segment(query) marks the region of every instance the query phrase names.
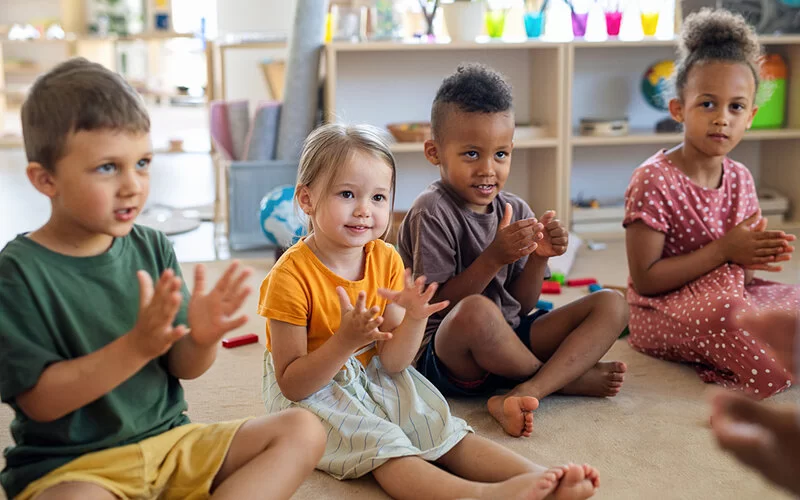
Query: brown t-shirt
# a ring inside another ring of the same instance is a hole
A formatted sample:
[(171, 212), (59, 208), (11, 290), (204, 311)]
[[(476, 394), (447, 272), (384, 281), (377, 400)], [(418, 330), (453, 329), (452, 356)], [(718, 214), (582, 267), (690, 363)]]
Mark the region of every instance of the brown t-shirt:
[[(466, 207), (462, 199), (440, 180), (433, 183), (417, 198), (400, 226), (398, 237), (398, 247), (405, 266), (411, 268), (414, 276), (425, 275), (428, 283), (435, 282), (442, 284), (467, 269), (484, 250), (493, 242), (507, 202), (511, 204), (513, 210), (512, 223), (535, 215), (524, 200), (510, 193), (502, 191), (494, 200), (485, 214), (476, 213)], [(510, 285), (522, 271), (527, 261), (527, 256), (514, 263), (504, 266), (481, 293), (497, 304), (510, 326), (515, 329), (519, 324), (521, 315), (531, 311), (521, 311), (521, 306), (508, 289)], [(420, 352), (430, 342), (444, 317), (441, 313), (429, 318)]]

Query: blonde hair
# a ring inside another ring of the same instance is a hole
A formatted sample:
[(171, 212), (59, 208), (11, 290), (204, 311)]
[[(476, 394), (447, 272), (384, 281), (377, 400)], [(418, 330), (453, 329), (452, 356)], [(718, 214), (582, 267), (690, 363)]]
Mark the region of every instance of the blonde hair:
[[(295, 203), (303, 186), (311, 188), (318, 183), (329, 186), (335, 184), (338, 172), (352, 158), (353, 154), (358, 152), (370, 154), (385, 162), (391, 168), (391, 209), (394, 209), (396, 178), (396, 162), (390, 148), (390, 142), (382, 129), (369, 125), (347, 125), (333, 123), (322, 126), (313, 131), (305, 140), (299, 164), (298, 175), (295, 191)], [(391, 227), (391, 217), (383, 237), (388, 233)], [(309, 233), (313, 231), (312, 223), (309, 218), (308, 223)]]

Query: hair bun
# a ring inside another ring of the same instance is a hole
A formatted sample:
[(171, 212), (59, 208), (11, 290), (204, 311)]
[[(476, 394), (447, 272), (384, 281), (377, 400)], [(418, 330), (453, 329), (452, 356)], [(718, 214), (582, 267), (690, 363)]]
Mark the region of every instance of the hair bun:
[(698, 50), (707, 50), (712, 48), (739, 49), (746, 60), (760, 55), (760, 49), (755, 32), (742, 16), (726, 10), (712, 10), (704, 7), (698, 12), (690, 14), (686, 19), (683, 26), (679, 47), (680, 55), (685, 57)]

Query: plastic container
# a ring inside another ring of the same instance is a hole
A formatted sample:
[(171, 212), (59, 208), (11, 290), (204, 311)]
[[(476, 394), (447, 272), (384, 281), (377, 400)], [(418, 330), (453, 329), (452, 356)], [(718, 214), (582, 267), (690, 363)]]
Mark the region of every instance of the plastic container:
[(752, 124), (752, 128), (758, 129), (781, 128), (784, 124), (786, 104), (788, 67), (782, 57), (777, 54), (767, 54), (761, 58), (761, 66), (760, 71), (761, 81), (756, 98), (758, 110)]

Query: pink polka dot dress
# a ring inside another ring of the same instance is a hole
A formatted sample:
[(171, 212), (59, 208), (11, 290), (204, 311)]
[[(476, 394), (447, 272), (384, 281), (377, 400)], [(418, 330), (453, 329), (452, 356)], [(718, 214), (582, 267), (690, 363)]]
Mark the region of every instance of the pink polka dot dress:
[[(768, 397), (789, 387), (792, 380), (790, 373), (776, 361), (770, 347), (749, 332), (737, 327), (738, 320), (747, 314), (757, 314), (767, 309), (800, 310), (800, 287), (755, 278), (746, 286), (744, 269), (739, 265), (725, 264), (677, 290), (660, 296), (647, 297), (637, 294), (629, 278), (627, 298), (630, 307), (629, 342), (632, 347), (646, 354), (663, 359), (691, 364), (703, 381), (745, 391), (759, 398)], [(724, 160), (722, 185), (716, 189), (700, 187), (668, 160), (664, 152), (659, 152), (635, 170), (625, 196), (625, 227), (637, 220), (666, 235), (662, 259), (690, 253), (719, 238), (757, 210), (758, 202), (754, 181), (750, 173), (743, 165), (728, 159)]]

